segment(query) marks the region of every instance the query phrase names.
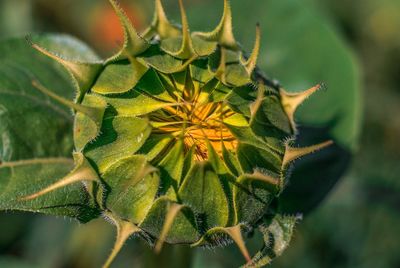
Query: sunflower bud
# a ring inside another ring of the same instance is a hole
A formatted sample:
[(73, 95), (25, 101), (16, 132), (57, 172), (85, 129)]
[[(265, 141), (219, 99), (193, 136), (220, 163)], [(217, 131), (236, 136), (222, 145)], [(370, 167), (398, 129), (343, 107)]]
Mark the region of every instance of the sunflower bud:
[[(136, 233), (147, 237), (158, 252), (164, 243), (211, 247), (235, 241), (247, 262), (246, 267), (257, 267), (268, 263), (271, 257), (270, 249), (278, 256), (286, 246), (297, 218), (277, 215), (271, 204), (278, 200), (288, 180), (288, 171), (293, 160), (326, 146), (331, 142), (304, 148), (293, 148), (288, 141), (293, 140), (296, 133), (294, 114), (298, 106), (319, 87), (315, 87), (302, 93), (290, 94), (278, 86), (274, 86), (258, 73), (256, 65), (260, 47), (260, 26), (256, 25), (256, 39), (252, 53), (247, 57), (235, 39), (232, 30), (231, 8), (228, 1), (224, 0), (224, 13), (218, 26), (211, 32), (190, 32), (182, 0), (179, 0), (182, 22), (182, 27), (171, 24), (165, 14), (160, 0), (156, 0), (155, 16), (149, 28), (141, 35), (137, 32), (115, 0), (110, 1), (121, 21), (125, 35), (125, 42), (118, 53), (101, 64), (70, 62), (36, 45), (34, 47), (62, 63), (70, 72), (80, 92), (75, 102), (60, 99), (38, 83), (37, 88), (75, 110), (74, 134), (76, 167), (65, 179), (25, 199), (33, 198), (71, 183), (84, 182), (87, 190), (105, 217), (117, 226), (118, 235), (116, 245), (104, 267), (108, 267), (127, 238)], [(251, 258), (243, 238), (245, 233), (259, 227), (265, 237), (267, 247)], [(270, 243), (270, 235), (274, 236), (275, 246)]]

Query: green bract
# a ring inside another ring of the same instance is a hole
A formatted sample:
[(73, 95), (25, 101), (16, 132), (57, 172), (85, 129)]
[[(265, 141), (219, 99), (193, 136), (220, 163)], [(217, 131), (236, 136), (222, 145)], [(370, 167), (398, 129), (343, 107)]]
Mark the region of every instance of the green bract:
[[(33, 84), (37, 89), (75, 110), (74, 128), (75, 168), (61, 180), (23, 198), (20, 202), (37, 199), (67, 185), (83, 182), (88, 196), (88, 202), (117, 226), (118, 234), (114, 250), (105, 264), (107, 268), (126, 239), (136, 232), (155, 245), (157, 251), (161, 250), (163, 242), (174, 244), (180, 243), (210, 247), (221, 245), (233, 240), (246, 258), (248, 267), (258, 267), (268, 264), (273, 256), (278, 256), (289, 243), (296, 217), (276, 214), (275, 205), (288, 180), (288, 171), (293, 160), (326, 146), (329, 142), (305, 148), (292, 148), (290, 144), (296, 133), (294, 114), (297, 107), (320, 86), (314, 87), (301, 93), (291, 94), (263, 77), (257, 70), (256, 65), (260, 44), (260, 30), (257, 25), (255, 47), (248, 58), (232, 35), (231, 13), (228, 1), (224, 0), (224, 13), (218, 27), (210, 33), (190, 32), (182, 2), (179, 0), (182, 20), (181, 28), (169, 23), (159, 0), (156, 0), (156, 12), (151, 26), (139, 36), (115, 1), (110, 0), (122, 23), (125, 34), (124, 46), (116, 55), (105, 61), (85, 62), (67, 59), (33, 42), (33, 47), (62, 64), (70, 73), (78, 90), (75, 103), (60, 97), (35, 80)], [(246, 248), (242, 234), (256, 228), (264, 234), (265, 247), (252, 258)]]

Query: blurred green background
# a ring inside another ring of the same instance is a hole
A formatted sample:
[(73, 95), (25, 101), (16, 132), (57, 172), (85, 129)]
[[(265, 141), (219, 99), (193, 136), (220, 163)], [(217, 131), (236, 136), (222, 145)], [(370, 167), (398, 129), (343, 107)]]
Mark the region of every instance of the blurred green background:
[[(236, 37), (249, 52), (254, 40), (254, 24), (259, 21), (265, 34), (259, 65), (271, 77), (279, 79), (284, 86), (292, 90), (303, 90), (321, 81), (327, 83), (327, 92), (318, 93), (323, 98), (331, 98), (331, 103), (323, 111), (318, 110), (319, 117), (310, 112), (318, 103), (317, 99), (299, 113), (304, 113), (303, 120), (317, 124), (320, 118), (332, 118), (340, 121), (331, 132), (342, 147), (347, 149), (353, 156), (351, 165), (339, 182), (330, 182), (332, 189), (319, 206), (306, 215), (298, 227), (291, 245), (284, 255), (276, 260), (271, 267), (289, 267), (312, 268), (325, 267), (400, 268), (400, 118), (400, 0), (306, 0), (302, 1), (288, 0), (237, 0), (232, 2)], [(99, 267), (112, 247), (114, 236), (113, 227), (99, 219), (83, 226), (72, 220), (12, 212), (0, 213), (0, 267), (10, 268), (35, 267), (45, 268), (62, 267)], [(0, 39), (35, 32), (62, 32), (76, 36), (86, 42), (104, 56), (111, 55), (121, 41), (121, 32), (118, 21), (106, 0), (0, 0)], [(236, 248), (188, 251), (169, 248), (157, 258), (140, 240), (130, 239), (115, 263), (115, 267), (160, 267), (160, 262), (152, 263), (153, 258), (165, 260), (165, 267), (189, 267), (235, 267), (243, 261)], [(208, 0), (185, 0), (193, 30), (210, 29), (216, 24), (222, 10), (222, 1)], [(137, 28), (143, 29), (151, 18), (153, 1), (147, 0), (120, 1)], [(166, 8), (172, 20), (179, 21), (176, 0), (164, 0)], [(248, 243), (251, 249), (257, 245), (257, 240)], [(188, 263), (181, 263), (188, 259), (188, 253), (193, 259)]]

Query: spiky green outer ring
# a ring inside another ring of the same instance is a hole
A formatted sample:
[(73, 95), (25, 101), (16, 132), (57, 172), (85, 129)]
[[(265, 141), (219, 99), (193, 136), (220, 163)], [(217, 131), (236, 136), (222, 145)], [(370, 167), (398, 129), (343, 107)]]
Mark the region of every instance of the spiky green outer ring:
[[(163, 242), (190, 244), (194, 246), (216, 246), (230, 239), (235, 241), (248, 261), (250, 257), (243, 243), (242, 232), (258, 227), (266, 233), (277, 231), (261, 224), (263, 218), (274, 216), (275, 212), (270, 206), (279, 196), (287, 182), (290, 163), (297, 158), (328, 145), (328, 143), (302, 148), (291, 148), (290, 143), (296, 133), (294, 111), (309, 95), (318, 90), (319, 86), (297, 94), (289, 94), (277, 85), (271, 83), (256, 71), (256, 63), (260, 46), (260, 30), (257, 26), (255, 47), (247, 59), (232, 35), (230, 4), (225, 0), (222, 20), (215, 30), (209, 33), (190, 33), (185, 12), (181, 0), (182, 29), (170, 24), (165, 15), (160, 1), (156, 0), (156, 12), (151, 26), (140, 36), (115, 1), (110, 0), (122, 23), (125, 34), (124, 46), (116, 55), (103, 62), (79, 62), (67, 60), (33, 43), (35, 48), (60, 62), (69, 70), (79, 91), (75, 103), (59, 98), (36, 81), (37, 88), (75, 110), (74, 134), (76, 167), (67, 177), (40, 192), (27, 197), (33, 198), (71, 183), (83, 181), (93, 201), (108, 219), (114, 222), (118, 230), (118, 239), (114, 250), (106, 264), (108, 266), (125, 239), (134, 233), (141, 233), (157, 242), (155, 250), (160, 250)], [(291, 231), (296, 218), (277, 219), (285, 235)], [(267, 262), (261, 252), (253, 260), (252, 264)]]

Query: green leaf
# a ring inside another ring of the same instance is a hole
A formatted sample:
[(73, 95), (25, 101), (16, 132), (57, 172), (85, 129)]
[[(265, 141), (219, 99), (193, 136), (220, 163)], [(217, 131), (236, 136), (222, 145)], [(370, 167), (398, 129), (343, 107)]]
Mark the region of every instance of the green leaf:
[[(48, 87), (54, 89), (55, 94), (71, 99), (75, 91), (68, 75), (59, 64), (49, 59), (32, 49), (24, 39), (11, 39), (0, 44), (0, 145), (0, 158), (2, 162), (40, 157), (57, 156), (69, 156), (72, 149), (72, 137), (71, 133), (72, 123), (72, 117), (68, 109), (45, 96), (32, 86), (32, 80), (36, 79)], [(49, 42), (58, 40), (53, 36), (43, 37)]]
[(259, 107), (254, 113), (251, 120), (250, 125), (254, 133), (258, 136), (264, 137), (269, 144), (274, 144), (275, 147), (279, 147), (279, 143), (282, 147), (282, 140), (291, 136), (292, 134), (291, 128), (287, 116), (283, 110), (279, 100), (276, 96), (269, 96), (268, 98), (264, 98)]
[(283, 152), (283, 144), (286, 139), (292, 138), (293, 133), (290, 125), (288, 121), (288, 117), (283, 110), (279, 99), (274, 95), (264, 97), (266, 92), (263, 85), (259, 85), (259, 95), (256, 100), (251, 106), (251, 119), (249, 124), (251, 131), (256, 137), (265, 141), (269, 148), (278, 152)]
[(190, 69), (191, 75), (193, 80), (198, 82), (205, 83), (209, 81), (214, 77), (213, 73), (209, 71), (207, 58), (203, 59), (199, 59), (195, 61), (190, 65)]
[(133, 89), (125, 93), (120, 95), (110, 96), (103, 96), (104, 100), (114, 108), (118, 115), (125, 116), (137, 116), (144, 115), (167, 106), (170, 106), (170, 104), (165, 102), (161, 102), (161, 101), (151, 97), (138, 91)]
[[(176, 215), (171, 226), (167, 235), (165, 241), (169, 243), (192, 243), (198, 240), (199, 236), (199, 228), (197, 225), (195, 216), (192, 210), (188, 207), (184, 206)], [(178, 204), (173, 202), (166, 197), (161, 197), (155, 201), (144, 221), (140, 224), (140, 228), (141, 228), (155, 237), (159, 237), (164, 225), (165, 220), (171, 204)]]
[[(239, 143), (237, 147), (237, 153), (239, 161), (243, 169), (244, 170), (251, 173), (253, 169), (248, 167), (268, 167), (275, 172), (279, 173), (282, 165), (283, 151), (284, 150), (282, 144), (271, 144), (256, 136), (249, 127), (236, 127), (231, 125), (225, 124), (229, 129), (234, 136), (238, 139)], [(278, 149), (271, 145), (279, 145)]]
[[(235, 183), (236, 178), (229, 173), (228, 168), (226, 164), (221, 157), (215, 150), (211, 143), (207, 140), (208, 160), (216, 174), (218, 175), (219, 181), (221, 184), (228, 201), (228, 206), (229, 210), (228, 213), (229, 217), (228, 221), (227, 226), (229, 226), (234, 222), (235, 212), (233, 202), (232, 193), (233, 183)], [(223, 142), (222, 145), (224, 147)]]
[(164, 86), (157, 73), (157, 72), (152, 69), (148, 71), (138, 83), (135, 89), (135, 90), (139, 90), (157, 99), (168, 102), (173, 102), (175, 101), (164, 87)]
[(236, 176), (239, 176), (242, 172), (239, 162), (239, 161), (234, 153), (226, 149), (225, 145), (223, 143), (222, 149), (223, 159), (225, 163), (225, 164), (231, 173)]
[(293, 216), (286, 216), (278, 215), (273, 218), (272, 222), (265, 221), (259, 228), (259, 229), (263, 235), (264, 241), (264, 245), (262, 249), (254, 255), (250, 264), (245, 265), (242, 267), (251, 268), (262, 267), (269, 264), (273, 259), (281, 255), (288, 246), (291, 240), (293, 233), (294, 228), (297, 221), (299, 217)]
[[(176, 193), (178, 190), (178, 186), (181, 180), (185, 157), (184, 152), (184, 142), (180, 139), (175, 143), (173, 147), (169, 149), (169, 151), (166, 155), (157, 165), (160, 170), (160, 175), (162, 179), (162, 192), (166, 193), (171, 199), (176, 198)], [(167, 192), (171, 191), (172, 196)]]
[(120, 159), (130, 156), (140, 149), (150, 134), (151, 129), (148, 120), (134, 117), (117, 116), (108, 118), (103, 121), (101, 132), (102, 133), (97, 140), (89, 144), (85, 149), (85, 156), (96, 164), (100, 172), (101, 173), (105, 172), (112, 164)]
[(243, 86), (251, 82), (251, 78), (246, 69), (239, 61), (238, 52), (224, 50), (225, 59), (222, 55), (222, 50), (218, 50), (209, 56), (209, 67), (216, 73), (219, 67), (220, 67), (222, 62), (225, 64), (224, 78), (226, 83), (234, 86), (239, 87)]
[(145, 155), (148, 161), (152, 161), (156, 159), (161, 155), (163, 151), (167, 149), (168, 145), (175, 140), (175, 137), (169, 134), (162, 134), (158, 135), (154, 134), (149, 136), (149, 137), (137, 153), (140, 154)]
[[(67, 99), (72, 99), (75, 93), (74, 87), (68, 72), (58, 63), (41, 54), (32, 48), (24, 38), (15, 38), (0, 42), (0, 185), (1, 210), (18, 210), (42, 212), (48, 214), (75, 217), (82, 221), (87, 221), (98, 216), (96, 211), (89, 206), (89, 198), (82, 184), (74, 184), (35, 199), (30, 201), (19, 201), (18, 198), (38, 191), (62, 178), (72, 169), (72, 161), (65, 158), (71, 156), (73, 146), (72, 135), (72, 117), (69, 109), (62, 106), (48, 97), (32, 86), (32, 81), (37, 80), (56, 94)], [(76, 59), (80, 57), (88, 59), (96, 57), (89, 48), (76, 39), (63, 35), (34, 35), (33, 41), (52, 50)]]
[(197, 213), (204, 217), (204, 221), (203, 224), (209, 228), (217, 226), (226, 226), (229, 218), (229, 204), (221, 182), (218, 175), (216, 173), (209, 162), (196, 162), (191, 168), (185, 178), (179, 190), (178, 194), (183, 203), (189, 206)]
[(139, 56), (139, 58), (144, 60), (148, 65), (161, 72), (166, 73), (171, 73), (182, 67), (182, 60), (179, 60), (175, 58), (160, 50), (158, 46), (154, 45), (147, 50)]
[(112, 211), (116, 215), (120, 218), (128, 220), (136, 224), (141, 223), (152, 205), (159, 187), (159, 175), (156, 169), (149, 164), (144, 156), (136, 155), (121, 160), (109, 167), (102, 177), (108, 189), (105, 202), (106, 207)]
[(103, 99), (98, 96), (90, 94), (86, 94), (84, 99), (82, 103), (86, 107), (96, 108), (99, 112), (96, 114), (96, 121), (93, 120), (95, 117), (89, 117), (88, 115), (81, 112), (77, 112), (75, 116), (74, 125), (74, 143), (76, 151), (81, 151), (86, 145), (93, 140), (99, 135), (105, 110), (106, 110), (107, 104), (104, 99)]
[(212, 52), (216, 50), (217, 46), (217, 42), (207, 41), (199, 37), (194, 34), (192, 34), (192, 37), (193, 47), (197, 55), (201, 57), (202, 56), (207, 56), (211, 54)]
[(244, 222), (252, 224), (258, 220), (260, 216), (264, 214), (270, 203), (279, 191), (279, 178), (275, 178), (258, 172), (253, 174), (245, 174), (239, 177), (233, 191), (235, 208), (237, 215), (236, 223), (242, 223)]
[(128, 61), (121, 61), (116, 63), (112, 63), (106, 66), (99, 76), (95, 83), (91, 89), (91, 91), (101, 94), (110, 94), (123, 93), (128, 91), (132, 89), (138, 82), (146, 72), (148, 68), (135, 60), (131, 63)]
[(243, 65), (238, 63), (239, 64), (230, 64), (226, 66), (226, 78), (225, 78), (227, 83), (235, 86), (238, 87), (245, 85), (251, 82), (251, 81), (250, 77), (245, 68)]
[(280, 174), (282, 163), (280, 158), (275, 157), (273, 153), (269, 150), (258, 148), (252, 145), (247, 144), (243, 143), (239, 143), (237, 150), (237, 157), (239, 161), (241, 167), (244, 172), (251, 173), (259, 168), (262, 168), (269, 171), (274, 174)]
[(248, 117), (250, 117), (251, 116), (250, 111), (251, 102), (252, 104), (256, 99), (257, 95), (257, 91), (253, 88), (249, 86), (243, 86), (241, 87), (236, 87), (232, 89), (231, 93), (230, 93), (226, 96), (226, 100), (229, 106), (235, 111)]
[(85, 222), (90, 220), (98, 216), (98, 211), (89, 206), (89, 197), (84, 188), (83, 184), (72, 184), (39, 197), (31, 200), (22, 200), (23, 197), (39, 191), (63, 178), (73, 167), (73, 161), (67, 158), (41, 158), (8, 162), (0, 164), (0, 210), (18, 210), (73, 217)]

